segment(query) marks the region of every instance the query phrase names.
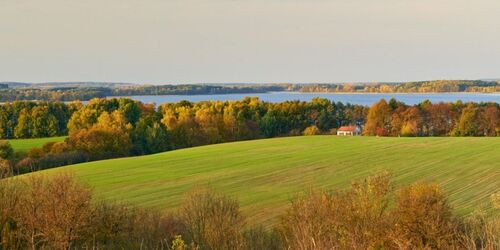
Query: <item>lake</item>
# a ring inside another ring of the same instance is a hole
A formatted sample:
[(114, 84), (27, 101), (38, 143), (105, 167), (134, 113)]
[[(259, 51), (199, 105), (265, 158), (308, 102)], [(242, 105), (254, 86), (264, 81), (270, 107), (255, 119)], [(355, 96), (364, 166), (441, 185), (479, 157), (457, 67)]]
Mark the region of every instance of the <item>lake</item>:
[(294, 100), (309, 101), (315, 97), (325, 98), (337, 102), (365, 105), (371, 105), (383, 98), (387, 100), (394, 98), (407, 104), (417, 104), (425, 100), (429, 100), (432, 102), (454, 102), (460, 100), (464, 102), (495, 102), (500, 103), (500, 93), (490, 93), (486, 94), (480, 93), (394, 93), (359, 93), (355, 94), (351, 93), (310, 93), (288, 92), (272, 92), (270, 93), (240, 94), (206, 95), (162, 95), (130, 96), (126, 97), (146, 103), (153, 103), (160, 104), (170, 102), (178, 102), (182, 100), (187, 100), (193, 102), (216, 100), (220, 101), (233, 100), (240, 100), (247, 96), (258, 97), (261, 101), (272, 102), (280, 102)]

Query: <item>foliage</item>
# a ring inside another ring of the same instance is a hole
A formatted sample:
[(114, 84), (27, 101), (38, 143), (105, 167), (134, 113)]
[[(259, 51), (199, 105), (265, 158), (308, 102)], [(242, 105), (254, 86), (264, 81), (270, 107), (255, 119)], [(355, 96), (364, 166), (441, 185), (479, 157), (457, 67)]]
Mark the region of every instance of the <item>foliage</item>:
[(171, 250), (185, 250), (186, 248), (185, 243), (182, 239), (182, 237), (181, 235), (177, 235), (172, 242), (170, 249)]
[(276, 228), (269, 230), (261, 225), (259, 226), (255, 226), (244, 230), (243, 235), (243, 245), (242, 249), (251, 250), (258, 250), (267, 249), (272, 250), (283, 249), (283, 243), (280, 237), (278, 230)]
[(363, 135), (392, 136), (496, 136), (500, 123), (500, 106), (496, 103), (438, 103), (434, 104), (428, 101), (426, 101), (414, 106), (408, 106), (402, 103), (398, 103), (392, 99), (389, 104), (384, 100), (379, 101), (370, 107), (363, 130)]
[(303, 133), (305, 136), (318, 135), (321, 133), (318, 127), (314, 125), (307, 127), (304, 131)]
[(330, 193), (326, 191), (313, 192), (303, 197), (296, 198), (292, 203), (291, 207), (281, 221), (281, 230), (283, 239), (290, 248), (297, 249), (329, 249), (333, 248), (350, 249), (374, 249), (383, 248), (389, 243), (383, 229), (390, 226), (387, 209), (388, 205), (390, 188), (388, 175), (382, 174), (367, 179), (361, 183), (354, 182), (351, 190), (347, 192), (338, 192)]
[(13, 170), (11, 164), (12, 163), (8, 160), (7, 160), (0, 158), (0, 180), (4, 178), (11, 177), (13, 174)]
[(193, 190), (186, 198), (180, 210), (180, 219), (184, 221), (189, 239), (198, 247), (202, 249), (237, 249), (241, 248), (242, 242), (242, 229), (244, 225), (244, 219), (239, 209), (239, 205), (237, 201), (218, 193), (208, 190)]
[(92, 159), (100, 159), (112, 157), (126, 156), (129, 155), (132, 144), (130, 140), (129, 132), (131, 128), (130, 124), (126, 122), (122, 113), (118, 111), (114, 111), (111, 115), (105, 112), (100, 115), (97, 122), (90, 129), (81, 129), (71, 133), (67, 141), (68, 144), (72, 150), (84, 152)]
[(50, 180), (43, 177), (31, 177), (26, 180), (24, 189), (20, 199), (18, 229), (21, 237), (25, 246), (32, 249), (39, 248), (43, 245), (56, 249), (68, 249), (88, 231), (91, 223), (88, 219), (92, 214), (90, 189), (78, 183), (69, 175), (59, 175)]
[(405, 249), (451, 249), (453, 245), (456, 245), (455, 230), (456, 226), (454, 216), (453, 218), (452, 210), (443, 192), (439, 186), (435, 184), (418, 183), (408, 187), (402, 188), (398, 193), (396, 199), (396, 205), (393, 211), (394, 225), (391, 237), (398, 248)]
[(382, 100), (374, 104), (369, 110), (367, 117), (367, 121), (365, 125), (364, 131), (364, 135), (372, 135), (383, 136), (388, 134), (390, 124), (391, 114), (391, 108), (383, 98)]
[(78, 104), (71, 104), (47, 102), (28, 102), (17, 101), (10, 103), (5, 103), (0, 106), (0, 138), (8, 139), (13, 138), (31, 138), (44, 137), (59, 136), (67, 134), (67, 124), (70, 117), (74, 111), (78, 106)]
[(14, 155), (14, 151), (10, 143), (11, 142), (5, 141), (0, 141), (0, 158), (5, 159), (9, 159), (13, 157)]

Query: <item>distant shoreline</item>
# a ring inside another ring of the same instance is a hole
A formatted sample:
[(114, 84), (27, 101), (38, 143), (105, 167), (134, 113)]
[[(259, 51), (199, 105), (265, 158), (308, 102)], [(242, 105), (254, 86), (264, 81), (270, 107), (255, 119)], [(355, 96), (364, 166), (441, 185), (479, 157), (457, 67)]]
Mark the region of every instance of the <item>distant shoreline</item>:
[(268, 92), (271, 93), (281, 93), (285, 92), (287, 93), (308, 94), (492, 94), (497, 95), (495, 94), (500, 94), (500, 92), (465, 92), (467, 91), (461, 92), (306, 92), (286, 91), (279, 91), (277, 92)]

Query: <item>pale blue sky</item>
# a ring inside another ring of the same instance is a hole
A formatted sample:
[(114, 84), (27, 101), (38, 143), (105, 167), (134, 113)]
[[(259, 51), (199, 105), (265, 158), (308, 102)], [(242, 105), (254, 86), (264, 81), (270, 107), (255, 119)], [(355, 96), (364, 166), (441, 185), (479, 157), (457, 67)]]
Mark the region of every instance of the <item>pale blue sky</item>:
[(103, 81), (149, 83), (246, 82), (337, 82), (392, 81), (435, 79), (468, 79), (500, 77), (500, 0), (248, 0), (79, 0), (0, 0), (0, 81), (23, 81), (34, 82), (57, 81)]

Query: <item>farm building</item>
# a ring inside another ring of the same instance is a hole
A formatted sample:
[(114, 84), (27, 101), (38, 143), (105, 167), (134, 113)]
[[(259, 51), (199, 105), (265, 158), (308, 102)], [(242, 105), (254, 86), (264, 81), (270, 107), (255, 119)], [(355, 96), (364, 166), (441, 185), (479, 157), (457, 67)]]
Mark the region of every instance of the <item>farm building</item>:
[(337, 131), (337, 135), (340, 136), (357, 136), (361, 134), (361, 130), (359, 126), (341, 126)]

